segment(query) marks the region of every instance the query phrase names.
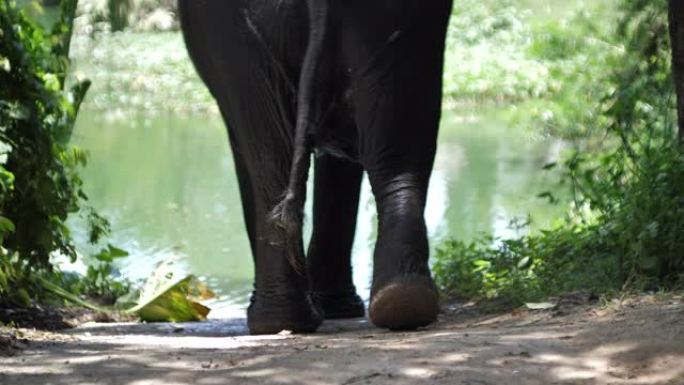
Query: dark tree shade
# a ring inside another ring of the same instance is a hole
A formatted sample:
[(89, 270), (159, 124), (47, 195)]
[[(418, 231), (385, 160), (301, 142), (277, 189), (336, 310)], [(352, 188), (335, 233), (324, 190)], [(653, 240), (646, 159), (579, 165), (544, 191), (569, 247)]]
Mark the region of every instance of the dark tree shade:
[(672, 44), (673, 64), (673, 76), (678, 100), (677, 104), (679, 127), (679, 138), (681, 143), (684, 143), (684, 0), (669, 0), (669, 14), (670, 32)]

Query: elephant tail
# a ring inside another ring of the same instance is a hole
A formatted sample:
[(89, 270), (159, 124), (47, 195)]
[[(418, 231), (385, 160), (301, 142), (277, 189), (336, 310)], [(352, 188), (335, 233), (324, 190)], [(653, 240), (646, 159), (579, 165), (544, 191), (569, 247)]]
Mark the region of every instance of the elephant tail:
[(294, 153), (287, 187), (284, 196), (271, 213), (271, 220), (282, 233), (284, 246), (288, 252), (287, 257), (293, 268), (300, 274), (305, 275), (305, 265), (301, 251), (301, 243), (307, 183), (313, 147), (309, 133), (314, 120), (313, 114), (315, 79), (321, 59), (327, 26), (329, 0), (306, 0), (309, 16), (309, 33), (307, 47), (302, 65), (298, 87), (296, 121), (294, 143)]

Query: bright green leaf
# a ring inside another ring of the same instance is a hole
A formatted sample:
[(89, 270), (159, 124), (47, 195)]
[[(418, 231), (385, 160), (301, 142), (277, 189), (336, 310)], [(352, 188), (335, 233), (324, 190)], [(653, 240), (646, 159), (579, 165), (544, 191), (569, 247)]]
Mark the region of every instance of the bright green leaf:
[(120, 258), (129, 256), (128, 252), (122, 249), (116, 247), (110, 244), (108, 246), (109, 255), (110, 254), (112, 258)]
[(13, 222), (7, 218), (6, 217), (0, 216), (0, 234), (10, 232), (14, 232), (15, 230), (15, 226)]
[(7, 58), (0, 56), (0, 70), (2, 70), (9, 73), (10, 71), (11, 73), (11, 64), (8, 58)]
[(531, 261), (531, 260), (530, 256), (522, 258), (518, 263), (517, 266), (519, 269), (523, 269), (529, 266)]

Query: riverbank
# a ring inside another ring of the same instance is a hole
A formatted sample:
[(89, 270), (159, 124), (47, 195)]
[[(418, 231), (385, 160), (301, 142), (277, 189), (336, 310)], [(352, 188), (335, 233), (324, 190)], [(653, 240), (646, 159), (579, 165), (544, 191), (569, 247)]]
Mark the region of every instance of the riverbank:
[(484, 314), (473, 304), (447, 306), (436, 325), (418, 332), (392, 333), (374, 328), (364, 319), (329, 322), (315, 335), (247, 336), (244, 319), (214, 321), (194, 324), (90, 324), (59, 334), (48, 340), (30, 341), (19, 356), (0, 358), (0, 383), (8, 385), (59, 384), (242, 384), (296, 383), (301, 384), (539, 384), (684, 384), (684, 303), (681, 296), (643, 296), (599, 305), (569, 295), (553, 309), (538, 311), (520, 309), (498, 314)]

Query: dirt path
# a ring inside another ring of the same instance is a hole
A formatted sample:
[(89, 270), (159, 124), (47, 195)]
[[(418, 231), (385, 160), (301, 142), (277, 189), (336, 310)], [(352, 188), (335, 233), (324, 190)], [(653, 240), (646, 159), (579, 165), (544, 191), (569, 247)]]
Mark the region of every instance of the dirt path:
[(244, 320), (216, 321), (198, 324), (172, 325), (110, 325), (92, 324), (75, 329), (66, 334), (35, 338), (22, 353), (13, 357), (0, 357), (0, 385), (53, 385), (94, 384), (133, 385), (216, 384), (466, 384), (470, 385), (521, 384), (684, 384), (684, 305), (681, 298), (659, 299), (643, 297), (622, 304), (605, 307), (585, 306), (543, 311), (520, 311), (494, 316), (479, 315), (472, 307), (453, 307), (445, 311), (437, 325), (425, 330), (409, 333), (391, 333), (375, 329), (364, 320), (327, 322), (319, 333), (310, 336), (282, 335), (262, 337), (246, 337)]

